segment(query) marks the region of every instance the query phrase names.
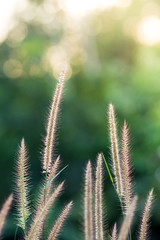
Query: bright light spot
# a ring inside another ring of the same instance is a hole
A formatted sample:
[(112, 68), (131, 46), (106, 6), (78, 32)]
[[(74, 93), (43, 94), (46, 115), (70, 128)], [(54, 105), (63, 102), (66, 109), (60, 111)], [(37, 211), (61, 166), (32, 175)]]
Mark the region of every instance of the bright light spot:
[[(63, 64), (67, 62), (67, 54), (64, 48), (59, 46), (54, 46), (49, 48), (46, 54), (46, 62), (48, 62), (51, 68), (51, 70), (55, 78), (58, 79), (60, 73), (63, 68)], [(64, 79), (68, 80), (71, 76), (72, 74), (72, 70), (69, 64), (67, 64), (67, 71), (66, 78)]]
[(138, 41), (142, 43), (142, 44), (149, 45), (153, 45), (159, 42), (160, 42), (160, 18), (159, 18), (155, 16), (147, 16), (141, 21), (138, 27), (137, 33), (137, 37)]
[(22, 68), (22, 64), (18, 61), (14, 59), (9, 59), (11, 60), (6, 61), (4, 64), (3, 68), (4, 72), (6, 75), (7, 76), (10, 78), (17, 78), (21, 76), (23, 71)]
[[(59, 63), (55, 64), (54, 68), (53, 69), (53, 73), (54, 77), (58, 80), (61, 72), (64, 66), (63, 67), (62, 63), (57, 64)], [(69, 79), (72, 75), (72, 70), (69, 64), (67, 64), (67, 72), (65, 77), (65, 81)]]
[[(33, 5), (29, 0), (0, 0), (0, 43), (4, 41), (9, 31), (14, 28), (15, 25), (17, 24), (14, 18), (14, 14), (17, 13), (23, 12), (22, 18), (27, 19), (31, 19), (37, 16), (39, 21), (40, 21), (41, 18), (43, 22), (47, 24), (53, 21), (54, 15), (56, 9), (53, 3), (55, 1), (51, 0), (46, 0), (44, 4), (41, 5), (45, 8), (41, 9), (43, 10), (39, 10), (39, 14), (40, 15), (36, 15), (38, 11), (39, 7), (35, 9), (34, 3)], [(82, 17), (87, 14), (92, 12), (97, 9), (105, 10), (103, 9), (105, 8), (109, 8), (114, 6), (119, 7), (128, 7), (132, 0), (78, 0), (58, 0), (57, 2), (59, 6), (59, 9), (66, 11), (66, 13), (74, 17), (79, 18), (77, 17)], [(46, 13), (46, 11), (49, 13), (46, 18), (45, 11)], [(23, 10), (28, 10), (29, 11), (25, 11)]]
[(75, 16), (79, 17), (91, 12), (96, 9), (98, 8), (101, 9), (108, 8), (114, 6), (123, 7), (127, 7), (131, 2), (131, 0), (87, 0), (82, 0), (78, 1), (74, 0), (65, 0), (65, 8), (67, 12), (68, 12), (75, 17)]
[(26, 0), (4, 0), (6, 1), (1, 0), (0, 3), (0, 42), (2, 42), (5, 38), (8, 32), (14, 27), (15, 23), (15, 21), (13, 21), (13, 17), (14, 13), (19, 11), (24, 8), (25, 5), (26, 7)]

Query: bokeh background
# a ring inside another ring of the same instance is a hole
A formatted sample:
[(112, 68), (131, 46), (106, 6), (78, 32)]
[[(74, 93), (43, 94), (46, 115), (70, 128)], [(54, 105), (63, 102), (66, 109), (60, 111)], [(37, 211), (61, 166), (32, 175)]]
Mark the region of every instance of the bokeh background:
[[(14, 168), (16, 160), (18, 147), (23, 136), (25, 138), (28, 150), (32, 176), (31, 196), (34, 203), (42, 178), (41, 162), (46, 121), (49, 107), (61, 67), (67, 61), (69, 70), (65, 86), (58, 125), (55, 157), (60, 153), (62, 161), (61, 167), (69, 164), (68, 168), (58, 177), (58, 181), (66, 179), (65, 191), (51, 214), (49, 223), (53, 223), (55, 218), (65, 204), (73, 198), (74, 206), (70, 216), (59, 239), (70, 240), (83, 239), (83, 195), (84, 169), (89, 158), (95, 167), (97, 152), (103, 152), (109, 164), (111, 159), (107, 117), (108, 105), (111, 101), (115, 107), (118, 124), (119, 138), (124, 119), (126, 119), (130, 128), (131, 152), (135, 184), (134, 191), (138, 194), (139, 199), (135, 222), (133, 226), (133, 239), (136, 239), (140, 217), (148, 191), (154, 186), (155, 199), (152, 213), (151, 234), (151, 239), (159, 239), (160, 231), (160, 4), (159, 0), (98, 0), (91, 1), (61, 0), (11, 0), (0, 2), (0, 99), (0, 205), (14, 189)], [(116, 220), (120, 224), (122, 218), (117, 197), (104, 166), (104, 188), (105, 222), (111, 228)], [(14, 239), (16, 224), (15, 212), (13, 205), (3, 232), (3, 239)], [(22, 232), (18, 230), (17, 238), (22, 236)]]

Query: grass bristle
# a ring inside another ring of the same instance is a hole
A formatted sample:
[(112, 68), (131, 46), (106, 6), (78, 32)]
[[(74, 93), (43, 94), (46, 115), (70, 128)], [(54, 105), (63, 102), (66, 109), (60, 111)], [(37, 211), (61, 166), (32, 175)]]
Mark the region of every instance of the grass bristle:
[(55, 224), (52, 229), (48, 238), (48, 240), (53, 240), (57, 239), (57, 237), (62, 227), (62, 226), (70, 211), (72, 206), (72, 202), (70, 202), (64, 209), (58, 218)]
[(4, 203), (0, 211), (0, 235), (1, 235), (3, 227), (5, 223), (6, 218), (9, 210), (10, 209), (13, 198), (13, 194), (12, 193)]
[(91, 162), (89, 161), (86, 168), (85, 177), (85, 188), (84, 205), (84, 226), (85, 236), (85, 240), (93, 240), (93, 213), (92, 200), (93, 202), (92, 195), (92, 171)]
[(56, 133), (57, 117), (58, 117), (59, 107), (62, 95), (63, 88), (65, 76), (66, 74), (66, 65), (60, 75), (53, 98), (52, 104), (50, 110), (47, 127), (45, 140), (44, 141), (45, 149), (44, 147), (43, 162), (43, 173), (49, 173), (51, 170), (52, 161), (53, 155), (54, 145)]
[(115, 222), (112, 232), (112, 236), (111, 234), (110, 240), (117, 240), (117, 226)]
[(126, 240), (131, 226), (135, 211), (137, 203), (137, 198), (138, 200), (137, 196), (135, 196), (132, 201), (126, 213), (124, 220), (122, 224), (118, 238), (118, 240)]
[(63, 181), (62, 183), (58, 185), (58, 186), (51, 195), (50, 197), (43, 207), (43, 208), (40, 209), (39, 207), (37, 210), (35, 216), (33, 220), (30, 228), (25, 239), (28, 240), (33, 240), (35, 236), (41, 237), (40, 236), (42, 231), (42, 227), (44, 223), (44, 221), (49, 210), (56, 199), (62, 190), (64, 183)]
[(21, 144), (19, 148), (18, 157), (16, 165), (16, 175), (15, 173), (16, 179), (16, 190), (15, 199), (17, 211), (18, 225), (22, 228), (25, 233), (26, 230), (26, 222), (30, 214), (30, 210), (29, 191), (29, 184), (30, 180), (28, 170), (28, 166), (29, 168), (27, 153), (24, 139), (22, 139)]
[(112, 104), (109, 104), (109, 109), (108, 113), (109, 117), (109, 129), (110, 133), (111, 151), (112, 159), (113, 171), (115, 179), (115, 183), (118, 196), (121, 198), (122, 198), (123, 194), (123, 188), (122, 175), (121, 162), (120, 164), (119, 150), (117, 134), (116, 123), (115, 117), (114, 108)]
[(151, 209), (152, 204), (153, 200), (153, 188), (149, 193), (146, 201), (144, 211), (142, 217), (140, 228), (139, 236), (139, 240), (147, 240), (149, 239), (148, 232), (149, 224)]
[(102, 162), (103, 164), (102, 156), (100, 153), (97, 158), (96, 176), (95, 189), (95, 230), (96, 240), (103, 240), (104, 236), (103, 229), (103, 211), (102, 194)]
[(130, 162), (130, 155), (129, 138), (129, 129), (128, 129), (126, 121), (125, 121), (122, 129), (122, 133), (121, 148), (121, 157), (122, 171), (123, 189), (123, 196), (122, 201), (123, 199), (123, 205), (125, 212), (127, 211), (130, 204), (131, 204), (133, 193), (132, 179), (131, 174), (132, 174), (132, 170)]

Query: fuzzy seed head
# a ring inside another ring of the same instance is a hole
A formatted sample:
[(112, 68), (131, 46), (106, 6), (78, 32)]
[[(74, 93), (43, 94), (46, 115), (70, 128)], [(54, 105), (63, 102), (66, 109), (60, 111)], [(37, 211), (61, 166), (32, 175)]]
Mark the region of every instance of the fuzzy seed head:
[(48, 238), (48, 240), (53, 240), (57, 239), (57, 237), (61, 229), (63, 224), (67, 217), (72, 207), (72, 202), (70, 202), (64, 209), (61, 214), (58, 218), (55, 224), (52, 229)]
[(11, 206), (11, 204), (13, 199), (13, 195), (12, 193), (4, 203), (0, 211), (0, 236), (2, 232), (2, 229), (5, 223), (6, 217)]
[(152, 189), (149, 194), (146, 201), (144, 211), (143, 213), (140, 227), (139, 240), (147, 240), (149, 239), (148, 232), (149, 224), (151, 209), (152, 204), (153, 200), (153, 189)]
[(121, 198), (123, 194), (123, 188), (121, 167), (119, 155), (118, 139), (117, 136), (116, 121), (115, 119), (114, 108), (112, 104), (109, 104), (109, 113), (108, 111), (109, 119), (109, 129), (110, 133), (111, 149), (112, 160), (114, 176), (115, 176), (115, 182), (118, 195)]
[(30, 228), (25, 239), (26, 240), (33, 240), (35, 237), (36, 236), (40, 237), (42, 231), (42, 227), (44, 223), (46, 216), (47, 215), (49, 210), (56, 199), (62, 190), (64, 183), (63, 181), (62, 183), (58, 185), (58, 186), (51, 195), (47, 202), (45, 204), (41, 210), (39, 207), (38, 207), (34, 218)]
[(119, 235), (118, 240), (126, 240), (128, 235), (129, 230), (133, 219), (136, 207), (137, 201), (137, 196), (135, 196), (132, 201), (126, 213), (126, 215), (122, 224)]
[(45, 148), (44, 147), (43, 164), (43, 172), (45, 173), (47, 172), (48, 174), (51, 170), (52, 161), (53, 155), (53, 151), (56, 134), (57, 116), (58, 118), (59, 107), (62, 95), (62, 94), (66, 72), (67, 71), (66, 67), (66, 65), (60, 75), (53, 98), (52, 104), (50, 110), (47, 127), (46, 133), (47, 132), (44, 142)]
[(16, 175), (15, 173), (16, 179), (16, 186), (15, 193), (16, 191), (15, 198), (17, 211), (17, 215), (19, 224), (19, 226), (23, 228), (23, 229), (25, 233), (26, 223), (26, 222), (30, 214), (30, 209), (29, 190), (29, 184), (30, 178), (28, 172), (29, 165), (28, 162), (27, 152), (24, 139), (22, 139), (21, 144), (19, 148), (18, 157), (16, 165)]
[(123, 198), (122, 198), (125, 211), (125, 214), (128, 209), (129, 205), (131, 204), (133, 192), (132, 189), (133, 189), (132, 182), (132, 176), (131, 178), (132, 171), (130, 161), (129, 136), (129, 129), (128, 129), (126, 121), (125, 120), (122, 131), (121, 149), (121, 157), (122, 171), (123, 189)]
[(100, 154), (99, 153), (97, 160), (96, 174), (95, 191), (95, 228), (96, 240), (103, 240), (104, 236), (103, 229), (103, 211), (102, 194), (102, 163), (103, 163), (102, 159), (102, 155)]
[(85, 240), (93, 240), (93, 221), (92, 204), (92, 173), (91, 162), (89, 161), (86, 168), (85, 177), (85, 189), (84, 206), (84, 220), (85, 236)]

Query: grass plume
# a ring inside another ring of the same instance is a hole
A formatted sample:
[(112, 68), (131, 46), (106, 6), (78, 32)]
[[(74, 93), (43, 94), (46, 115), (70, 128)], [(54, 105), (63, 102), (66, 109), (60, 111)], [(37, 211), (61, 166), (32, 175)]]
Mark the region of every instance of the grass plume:
[(84, 206), (84, 220), (85, 240), (93, 240), (93, 219), (92, 200), (93, 202), (92, 195), (92, 171), (91, 162), (89, 161), (86, 168), (85, 177), (85, 189)]
[(13, 194), (12, 193), (4, 203), (0, 211), (0, 234), (1, 236), (3, 225), (4, 227), (5, 222), (9, 209), (10, 209), (13, 198)]
[(104, 236), (103, 229), (103, 220), (102, 197), (102, 162), (103, 164), (102, 156), (100, 153), (97, 158), (96, 176), (95, 187), (95, 234), (96, 240), (103, 240)]
[(29, 193), (28, 188), (29, 182), (28, 165), (28, 161), (26, 148), (24, 139), (22, 139), (21, 144), (19, 148), (18, 157), (16, 167), (16, 194), (15, 201), (16, 199), (17, 216), (18, 220), (18, 224), (23, 230), (25, 234), (26, 231), (26, 222), (30, 214), (30, 210), (29, 203), (30, 203), (29, 198)]
[(45, 218), (49, 210), (56, 199), (62, 190), (64, 183), (63, 181), (62, 183), (58, 185), (58, 186), (54, 191), (48, 200), (45, 204), (42, 209), (38, 208), (32, 223), (31, 226), (30, 230), (29, 230), (25, 239), (28, 240), (33, 240), (35, 236), (35, 235), (39, 237), (41, 233)]
[(64, 209), (58, 218), (55, 224), (52, 229), (48, 238), (48, 240), (55, 240), (57, 237), (60, 231), (62, 226), (70, 211), (72, 206), (72, 202), (70, 202)]
[(123, 195), (123, 206), (125, 210), (125, 214), (128, 209), (128, 208), (131, 203), (133, 193), (132, 192), (132, 188), (133, 190), (132, 184), (131, 173), (132, 173), (130, 161), (129, 137), (129, 129), (128, 129), (126, 121), (124, 121), (124, 124), (122, 130), (121, 148), (121, 157), (122, 171), (123, 189), (124, 190)]
[(137, 199), (137, 196), (135, 196), (132, 201), (126, 213), (126, 215), (122, 224), (118, 238), (118, 240), (126, 240), (129, 232), (130, 228), (134, 215), (136, 207), (138, 197)]
[(123, 192), (123, 188), (121, 167), (119, 153), (118, 140), (117, 135), (116, 122), (115, 117), (114, 108), (112, 104), (109, 104), (109, 109), (108, 113), (109, 117), (109, 127), (110, 135), (111, 149), (112, 161), (113, 165), (113, 169), (115, 180), (116, 189), (119, 197), (122, 198)]
[(146, 201), (144, 211), (142, 217), (140, 228), (139, 238), (137, 239), (142, 240), (147, 240), (148, 238), (148, 231), (149, 223), (151, 208), (152, 203), (153, 199), (153, 188), (149, 193)]
[(47, 132), (46, 137), (44, 142), (45, 148), (44, 147), (43, 162), (43, 172), (45, 173), (49, 173), (51, 170), (52, 161), (54, 144), (55, 140), (56, 129), (57, 119), (58, 114), (59, 110), (60, 101), (62, 96), (63, 87), (66, 73), (66, 65), (60, 75), (56, 88), (53, 98), (52, 104), (50, 110), (47, 127)]

